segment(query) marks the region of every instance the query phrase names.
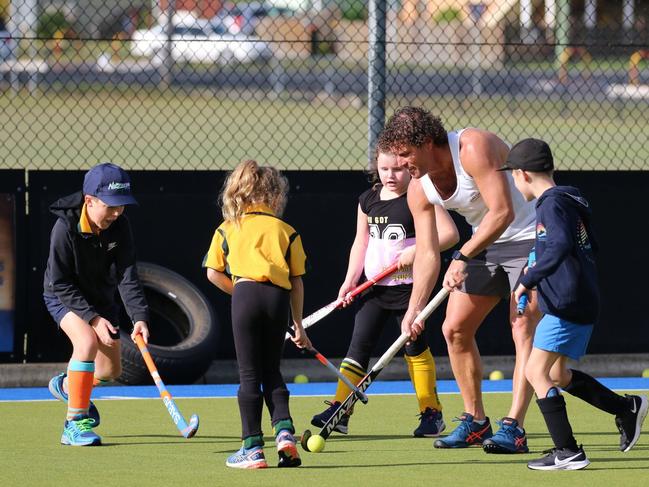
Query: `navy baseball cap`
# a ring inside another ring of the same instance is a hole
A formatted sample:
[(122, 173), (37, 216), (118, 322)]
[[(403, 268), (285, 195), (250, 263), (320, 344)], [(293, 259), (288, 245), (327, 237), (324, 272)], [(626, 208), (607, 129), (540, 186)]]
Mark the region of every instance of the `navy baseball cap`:
[(505, 165), (498, 169), (500, 171), (519, 169), (530, 172), (548, 172), (554, 170), (554, 165), (552, 153), (548, 144), (543, 140), (531, 138), (527, 138), (520, 141), (512, 147), (507, 157)]
[(97, 165), (90, 169), (84, 177), (83, 194), (97, 197), (108, 206), (138, 205), (131, 193), (131, 185), (130, 178), (127, 173), (120, 167), (112, 163), (106, 162)]

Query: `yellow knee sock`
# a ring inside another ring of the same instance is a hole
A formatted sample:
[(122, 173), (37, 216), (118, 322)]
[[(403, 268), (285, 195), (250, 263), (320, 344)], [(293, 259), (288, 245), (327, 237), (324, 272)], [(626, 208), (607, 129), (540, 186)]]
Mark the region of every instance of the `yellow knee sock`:
[(424, 352), (416, 356), (403, 355), (407, 364), (410, 377), (415, 390), (421, 413), (428, 407), (440, 411), (443, 409), (437, 393), (436, 382), (436, 372), (434, 359), (428, 347)]
[[(345, 358), (341, 364), (340, 368), (340, 372), (354, 384), (358, 384), (362, 378), (366, 375), (366, 371), (355, 361), (349, 358)], [(351, 392), (350, 388), (340, 380), (338, 382), (334, 401), (339, 402), (343, 402)]]

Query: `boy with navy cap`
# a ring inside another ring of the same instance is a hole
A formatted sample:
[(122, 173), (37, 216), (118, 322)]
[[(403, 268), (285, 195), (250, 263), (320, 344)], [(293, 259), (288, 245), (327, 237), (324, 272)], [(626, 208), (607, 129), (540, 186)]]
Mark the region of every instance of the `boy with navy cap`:
[(135, 249), (129, 221), (123, 213), (126, 205), (138, 204), (131, 192), (130, 178), (123, 169), (113, 163), (100, 163), (85, 174), (83, 190), (62, 198), (50, 206), (50, 211), (58, 217), (51, 233), (49, 257), (44, 277), (44, 301), (50, 314), (72, 342), (73, 350), (67, 371), (52, 378), (49, 384), (50, 391), (57, 398), (69, 404), (61, 441), (63, 445), (88, 446), (101, 444), (101, 438), (91, 430), (99, 424), (99, 413), (90, 399), (93, 385), (117, 378), (121, 373), (119, 321), (120, 307), (115, 298), (118, 289), (127, 313), (133, 324), (132, 339), (139, 333), (148, 342), (148, 329), (149, 311), (136, 269)]
[(514, 294), (517, 301), (531, 289), (536, 288), (540, 310), (545, 314), (536, 329), (532, 351), (526, 366), (525, 373), (537, 396), (537, 401), (555, 446), (546, 456), (528, 463), (530, 470), (573, 470), (585, 468), (589, 463), (583, 448), (577, 445), (567, 416), (566, 403), (557, 386), (596, 407), (613, 415), (620, 434), (620, 451), (627, 452), (637, 443), (648, 406), (647, 397), (628, 395), (621, 397), (587, 374), (567, 368), (567, 359), (579, 360), (585, 353), (598, 312), (599, 296), (594, 252), (598, 249), (591, 226), (591, 209), (576, 187), (556, 186), (553, 178), (554, 164), (550, 147), (544, 141), (536, 139), (524, 139), (512, 147), (505, 165), (499, 170), (511, 170), (516, 187), (527, 201), (536, 200), (536, 236), (535, 243), (536, 263), (522, 276)]

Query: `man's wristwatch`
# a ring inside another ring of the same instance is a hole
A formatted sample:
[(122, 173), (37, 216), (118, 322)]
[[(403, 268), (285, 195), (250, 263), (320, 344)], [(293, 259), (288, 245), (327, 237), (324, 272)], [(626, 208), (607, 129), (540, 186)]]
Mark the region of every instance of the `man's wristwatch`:
[(453, 254), (452, 255), (452, 259), (454, 260), (458, 260), (466, 263), (467, 262), (470, 260), (469, 257), (466, 256), (459, 251), (461, 250), (455, 250)]

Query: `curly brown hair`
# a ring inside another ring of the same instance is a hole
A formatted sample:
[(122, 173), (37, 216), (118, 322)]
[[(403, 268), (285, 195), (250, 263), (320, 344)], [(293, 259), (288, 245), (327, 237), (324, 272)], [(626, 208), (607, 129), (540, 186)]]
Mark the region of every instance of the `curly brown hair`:
[(410, 145), (416, 147), (422, 147), (427, 141), (432, 141), (435, 146), (445, 146), (448, 142), (448, 136), (440, 118), (433, 115), (428, 111), (420, 107), (407, 106), (399, 109), (390, 117), (384, 129), (380, 135), (377, 146), (378, 151), (383, 152), (395, 152), (405, 145)]

